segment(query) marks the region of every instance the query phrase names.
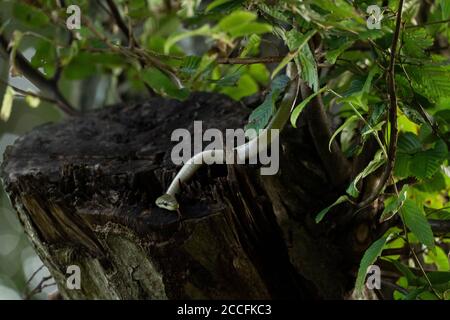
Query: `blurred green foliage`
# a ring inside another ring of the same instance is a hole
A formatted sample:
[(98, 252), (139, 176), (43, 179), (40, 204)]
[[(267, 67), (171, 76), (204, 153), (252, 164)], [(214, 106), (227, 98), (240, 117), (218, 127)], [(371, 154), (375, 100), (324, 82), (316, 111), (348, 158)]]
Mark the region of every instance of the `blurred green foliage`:
[[(333, 137), (350, 160), (361, 154), (370, 138), (375, 138), (380, 147), (373, 160), (358, 174), (338, 200), (318, 214), (316, 221), (331, 219), (331, 207), (360, 200), (360, 186), (364, 179), (386, 163), (390, 134), (388, 129), (389, 89), (386, 80), (399, 0), (381, 1), (312, 0), (264, 1), (226, 0), (205, 1), (115, 0), (119, 18), (105, 1), (65, 1), (65, 6), (57, 6), (58, 1), (0, 1), (1, 32), (10, 38), (11, 53), (1, 61), (4, 70), (7, 60), (11, 60), (12, 74), (20, 73), (14, 65), (15, 53), (29, 51), (30, 64), (41, 71), (45, 79), (55, 81), (70, 104), (82, 111), (125, 100), (137, 99), (156, 94), (184, 100), (192, 91), (220, 92), (238, 100), (265, 91), (269, 92), (264, 103), (251, 115), (249, 126), (257, 129), (265, 126), (274, 111), (275, 101), (279, 94), (269, 90), (271, 80), (291, 61), (298, 66), (299, 75), (324, 101), (341, 124)], [(367, 250), (361, 262), (356, 284), (358, 290), (363, 284), (367, 266), (380, 259), (398, 269), (400, 275), (394, 282), (403, 290), (396, 290), (392, 296), (397, 299), (450, 299), (449, 234), (434, 234), (427, 219), (450, 220), (449, 208), (450, 172), (448, 147), (450, 140), (450, 63), (448, 55), (450, 7), (448, 0), (437, 0), (426, 9), (427, 23), (421, 26), (417, 17), (421, 8), (421, 1), (406, 0), (399, 48), (394, 66), (398, 100), (397, 120), (399, 135), (392, 180), (396, 182), (408, 178), (412, 181), (401, 189), (383, 193), (384, 210), (380, 218), (384, 221), (398, 217), (402, 225), (391, 228)], [(22, 291), (28, 273), (24, 271), (29, 250), (3, 195), (0, 222), (0, 286)], [(3, 145), (9, 144), (12, 138), (42, 122), (58, 120), (55, 108), (29, 94), (8, 90), (3, 101), (1, 131)], [(83, 14), (81, 30), (68, 31), (65, 25), (67, 14), (64, 7), (72, 4), (79, 5)], [(382, 29), (368, 29), (366, 9), (371, 4), (383, 5)], [(292, 114), (291, 121), (294, 127), (306, 103), (300, 103)], [(408, 253), (385, 257), (382, 250), (406, 248)], [(270, 62), (253, 63), (249, 61), (272, 54)], [(10, 80), (3, 70), (2, 80)]]

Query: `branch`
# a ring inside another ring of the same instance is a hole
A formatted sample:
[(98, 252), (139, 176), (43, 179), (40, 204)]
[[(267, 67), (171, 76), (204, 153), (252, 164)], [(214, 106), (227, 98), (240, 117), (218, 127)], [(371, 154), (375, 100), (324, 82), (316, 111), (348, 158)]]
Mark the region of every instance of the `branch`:
[[(16, 52), (14, 63), (16, 68), (30, 81), (39, 88), (39, 89), (52, 95), (52, 99), (54, 100), (61, 110), (70, 115), (77, 115), (78, 113), (70, 104), (65, 98), (60, 91), (58, 87), (56, 82), (48, 79), (39, 71), (31, 66), (31, 65), (28, 61), (20, 52)], [(9, 47), (9, 40), (5, 38), (3, 34), (0, 34), (0, 47), (9, 55), (10, 55), (12, 48)]]
[(24, 96), (30, 96), (38, 98), (41, 100), (54, 104), (58, 104), (58, 101), (55, 100), (38, 94), (30, 91), (24, 90), (15, 86), (12, 85), (0, 79), (0, 83), (6, 86), (8, 86), (12, 88), (15, 91), (23, 95)]
[(32, 298), (35, 295), (42, 292), (42, 290), (48, 287), (55, 286), (56, 284), (55, 282), (47, 284), (44, 282), (48, 282), (46, 281), (53, 279), (52, 276), (45, 276), (47, 277), (43, 277), (37, 286), (30, 291), (29, 293), (24, 296), (24, 300), (28, 300)]
[(278, 62), (282, 61), (284, 57), (278, 56), (266, 56), (268, 57), (250, 58), (219, 58), (215, 61), (220, 64), (242, 64), (246, 65), (251, 64), (257, 64), (261, 63), (265, 64)]
[(391, 175), (395, 163), (397, 144), (398, 137), (397, 118), (397, 102), (395, 78), (395, 66), (396, 54), (401, 27), (403, 6), (404, 0), (400, 0), (397, 14), (396, 25), (390, 52), (390, 61), (387, 73), (388, 90), (390, 107), (389, 108), (389, 120), (391, 128), (390, 133), (390, 139), (387, 163), (378, 183), (369, 196), (365, 200), (358, 204), (358, 208), (362, 208), (373, 202), (377, 198), (381, 191), (388, 181)]
[(450, 19), (445, 19), (447, 20), (442, 20), (430, 22), (417, 25), (409, 25), (404, 28), (408, 29), (415, 28), (420, 28), (432, 25), (441, 24), (443, 24), (450, 23)]
[(428, 219), (428, 221), (434, 233), (440, 235), (444, 235), (450, 233), (450, 220), (444, 220)]
[(128, 27), (123, 20), (117, 7), (113, 0), (107, 0), (106, 2), (117, 25), (127, 39), (130, 47), (134, 47), (133, 46), (136, 42), (135, 43), (133, 35), (130, 31)]

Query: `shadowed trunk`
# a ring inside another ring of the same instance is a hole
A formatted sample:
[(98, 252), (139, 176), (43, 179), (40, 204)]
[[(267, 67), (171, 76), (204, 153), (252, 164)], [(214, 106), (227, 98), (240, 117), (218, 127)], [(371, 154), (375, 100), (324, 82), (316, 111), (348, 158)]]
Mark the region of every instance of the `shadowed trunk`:
[[(355, 245), (354, 226), (339, 227), (327, 222), (316, 224), (314, 218), (318, 211), (333, 202), (340, 194), (329, 182), (313, 144), (307, 126), (300, 124), (299, 129), (287, 128), (283, 134), (280, 147), (280, 172), (274, 176), (260, 176), (256, 165), (236, 166), (215, 165), (202, 167), (191, 182), (183, 186), (180, 196), (180, 215), (155, 207), (154, 200), (164, 192), (177, 170), (170, 160), (171, 149), (175, 142), (170, 142), (171, 132), (177, 128), (188, 128), (192, 133), (194, 120), (204, 120), (203, 128), (242, 128), (250, 112), (248, 108), (221, 95), (197, 93), (185, 102), (155, 98), (144, 104), (132, 106), (115, 106), (61, 123), (41, 126), (21, 138), (7, 150), (2, 168), (2, 176), (6, 189), (30, 240), (55, 279), (63, 298), (161, 299), (230, 298), (254, 299), (277, 298), (315, 299), (346, 298), (353, 285), (354, 274), (364, 246)], [(66, 286), (66, 271), (69, 264), (81, 267), (81, 290), (69, 290)]]

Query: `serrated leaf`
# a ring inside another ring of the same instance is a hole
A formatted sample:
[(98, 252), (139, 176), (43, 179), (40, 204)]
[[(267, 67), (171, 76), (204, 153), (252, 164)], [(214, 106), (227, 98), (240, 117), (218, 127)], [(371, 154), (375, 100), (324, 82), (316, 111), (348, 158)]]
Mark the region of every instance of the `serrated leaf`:
[(261, 41), (261, 36), (254, 34), (248, 38), (248, 39), (240, 55), (240, 57), (245, 57), (251, 54), (256, 54), (258, 53)]
[(294, 29), (293, 30), (286, 32), (284, 36), (285, 37), (285, 41), (290, 51), (274, 70), (272, 73), (272, 79), (291, 61), (296, 58), (301, 54), (301, 50), (305, 47), (307, 47), (307, 43), (316, 32), (316, 30), (312, 30), (305, 34), (300, 33)]
[(262, 2), (257, 2), (257, 4), (258, 8), (266, 14), (276, 19), (284, 22), (289, 23), (289, 15), (285, 13), (285, 9), (283, 5), (284, 4), (277, 3), (279, 4), (271, 4), (270, 6)]
[(317, 215), (315, 219), (316, 224), (317, 223), (321, 222), (330, 209), (337, 205), (342, 203), (348, 201), (348, 196), (344, 195), (340, 197), (334, 202), (334, 203), (320, 211)]
[(300, 49), (299, 54), (296, 58), (296, 60), (302, 79), (306, 81), (315, 93), (319, 90), (319, 82), (317, 65), (314, 56), (309, 47), (309, 46), (305, 45)]
[(448, 154), (446, 144), (442, 140), (438, 140), (433, 148), (429, 149), (430, 150), (421, 151), (413, 155), (410, 165), (410, 173), (416, 177), (424, 179), (427, 178), (431, 178), (439, 169), (441, 165), (446, 158)]
[(422, 146), (419, 140), (418, 136), (410, 132), (406, 132), (406, 133), (401, 134), (398, 139), (397, 148), (398, 151), (403, 153), (412, 154), (416, 153), (422, 150)]
[(181, 65), (180, 68), (181, 71), (188, 74), (194, 74), (197, 70), (199, 67), (202, 60), (202, 58), (198, 56), (186, 56), (188, 57), (184, 57)]
[(254, 129), (257, 133), (260, 129), (264, 129), (267, 125), (274, 112), (275, 108), (275, 104), (278, 98), (283, 91), (286, 87), (290, 80), (286, 75), (280, 75), (273, 80), (271, 85), (271, 89), (269, 93), (266, 97), (262, 104), (253, 111), (249, 117), (249, 123), (245, 126), (245, 130)]
[(11, 114), (14, 97), (15, 92), (12, 87), (8, 86), (7, 86), (3, 99), (2, 105), (0, 111), (0, 119), (5, 122), (9, 119)]
[(379, 239), (372, 244), (366, 251), (363, 256), (360, 263), (356, 280), (355, 289), (357, 292), (361, 292), (363, 287), (367, 272), (367, 270), (377, 259), (381, 253), (386, 243), (388, 236), (386, 236)]
[(416, 236), (419, 241), (425, 245), (430, 248), (434, 248), (434, 237), (429, 223), (425, 216), (424, 212), (423, 207), (417, 204), (412, 200), (406, 199), (403, 206), (400, 210), (402, 218), (405, 224), (412, 233)]
[(426, 29), (422, 28), (416, 29), (405, 33), (403, 37), (404, 41), (403, 48), (402, 48), (408, 56), (418, 58), (425, 57), (425, 50), (433, 45), (433, 38), (427, 34)]
[(439, 99), (450, 95), (450, 81), (447, 80), (450, 78), (450, 65), (443, 63), (434, 63), (430, 64), (426, 64), (419, 67), (413, 66), (405, 67), (413, 82), (414, 89), (421, 93), (432, 101), (435, 101)]

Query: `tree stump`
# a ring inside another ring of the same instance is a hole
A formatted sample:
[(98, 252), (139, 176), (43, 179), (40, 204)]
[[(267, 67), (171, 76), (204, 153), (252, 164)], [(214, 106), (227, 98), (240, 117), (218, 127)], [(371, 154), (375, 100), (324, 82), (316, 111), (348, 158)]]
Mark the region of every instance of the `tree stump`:
[[(288, 128), (282, 133), (280, 171), (276, 176), (259, 176), (259, 169), (253, 165), (223, 165), (203, 166), (180, 193), (180, 215), (156, 207), (153, 202), (163, 192), (178, 170), (170, 160), (171, 147), (176, 143), (169, 140), (175, 128), (186, 128), (192, 131), (194, 120), (202, 120), (205, 128), (242, 128), (251, 110), (242, 104), (217, 94), (195, 93), (185, 102), (159, 98), (131, 106), (117, 105), (60, 123), (41, 126), (20, 138), (6, 151), (2, 171), (2, 178), (7, 192), (29, 239), (57, 282), (60, 293), (66, 299), (338, 299), (346, 297), (352, 287), (357, 263), (348, 235), (344, 232), (331, 232), (330, 225), (314, 223), (314, 217), (320, 209), (330, 204), (339, 194), (331, 186), (304, 125), (297, 129)], [(79, 266), (81, 271), (81, 288), (73, 291), (66, 286), (67, 268), (71, 265)]]

